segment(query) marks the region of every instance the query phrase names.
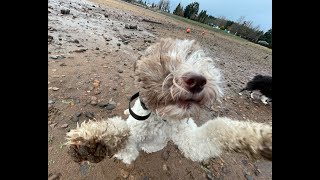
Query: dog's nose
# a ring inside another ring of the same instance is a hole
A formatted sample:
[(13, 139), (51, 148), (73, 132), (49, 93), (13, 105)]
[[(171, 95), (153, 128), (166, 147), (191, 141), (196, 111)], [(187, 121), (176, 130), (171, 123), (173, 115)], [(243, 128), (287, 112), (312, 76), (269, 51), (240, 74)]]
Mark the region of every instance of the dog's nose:
[(202, 91), (207, 81), (205, 77), (201, 75), (194, 73), (188, 73), (184, 75), (183, 78), (182, 78), (185, 83), (185, 87), (191, 92), (194, 93), (198, 93)]

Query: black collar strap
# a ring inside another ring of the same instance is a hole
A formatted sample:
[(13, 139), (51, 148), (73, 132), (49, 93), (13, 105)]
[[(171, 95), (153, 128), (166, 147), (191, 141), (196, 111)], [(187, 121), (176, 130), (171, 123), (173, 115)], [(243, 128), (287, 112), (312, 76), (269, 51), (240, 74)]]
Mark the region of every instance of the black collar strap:
[[(133, 95), (130, 99), (129, 104), (129, 111), (132, 117), (133, 117), (138, 120), (144, 120), (148, 119), (151, 113), (147, 114), (149, 115), (144, 116), (140, 116), (134, 113), (132, 110), (130, 105), (132, 101), (138, 97), (139, 97), (139, 92), (137, 92), (137, 93)], [(147, 110), (146, 106), (145, 105), (141, 100), (140, 98), (140, 103), (143, 109)]]

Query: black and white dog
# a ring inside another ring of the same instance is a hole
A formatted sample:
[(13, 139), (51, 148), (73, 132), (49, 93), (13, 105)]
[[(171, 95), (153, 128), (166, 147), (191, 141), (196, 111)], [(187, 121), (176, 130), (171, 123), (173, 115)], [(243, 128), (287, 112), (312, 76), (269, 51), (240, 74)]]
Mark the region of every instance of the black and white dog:
[(254, 91), (260, 91), (261, 95), (262, 93), (261, 100), (264, 104), (268, 104), (268, 102), (272, 102), (272, 78), (271, 76), (257, 75), (253, 78), (253, 79), (248, 82), (245, 88), (242, 89), (239, 93), (239, 95), (242, 95), (242, 92), (246, 90), (251, 92), (251, 98), (255, 98), (253, 96)]

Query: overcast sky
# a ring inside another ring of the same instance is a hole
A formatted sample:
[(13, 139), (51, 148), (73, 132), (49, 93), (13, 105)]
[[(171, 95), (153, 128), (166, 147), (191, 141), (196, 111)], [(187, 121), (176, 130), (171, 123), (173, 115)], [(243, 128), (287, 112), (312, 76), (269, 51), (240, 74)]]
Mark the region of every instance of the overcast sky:
[[(203, 10), (207, 10), (207, 14), (209, 14), (215, 17), (224, 16), (228, 19), (235, 21), (241, 16), (245, 16), (245, 20), (249, 21), (249, 20), (253, 21), (253, 26), (260, 25), (260, 29), (265, 32), (271, 28), (272, 28), (272, 0), (170, 0), (171, 5), (170, 6), (170, 12), (172, 12), (180, 2), (184, 7), (189, 4), (196, 1), (200, 4), (199, 11)], [(143, 0), (149, 3), (154, 3), (158, 4), (159, 0)]]

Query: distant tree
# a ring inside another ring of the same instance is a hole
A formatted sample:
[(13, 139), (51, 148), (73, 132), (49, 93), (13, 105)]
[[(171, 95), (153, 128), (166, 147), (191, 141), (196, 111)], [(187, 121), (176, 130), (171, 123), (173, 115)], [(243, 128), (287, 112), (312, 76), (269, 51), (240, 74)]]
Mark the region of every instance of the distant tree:
[(220, 16), (220, 17), (215, 19), (214, 22), (214, 24), (221, 28), (223, 25), (223, 31), (225, 29), (227, 22), (226, 18), (224, 16)]
[(265, 41), (269, 43), (269, 46), (270, 44), (272, 48), (272, 28), (269, 30), (261, 36), (259, 40), (261, 40)]
[(160, 0), (158, 4), (158, 9), (162, 11), (169, 12), (170, 12), (170, 1), (168, 0)]
[(184, 17), (191, 19), (196, 20), (198, 14), (199, 8), (199, 3), (197, 2), (192, 2), (194, 3), (189, 3), (191, 4), (187, 5), (184, 11)]
[(240, 17), (236, 22), (239, 24), (243, 24), (245, 19), (245, 17), (244, 16), (240, 16)]
[(227, 20), (226, 25), (225, 25), (228, 30), (234, 22), (229, 20)]
[(239, 36), (239, 31), (241, 27), (240, 26), (238, 23), (233, 23), (229, 28), (230, 32), (234, 34)]
[(214, 22), (216, 18), (210, 15), (209, 15), (205, 23), (207, 24), (214, 25)]
[(182, 7), (180, 3), (179, 3), (175, 10), (174, 9), (173, 14), (180, 16), (182, 16), (183, 18), (184, 14), (183, 7)]
[(158, 8), (160, 11), (163, 5), (164, 1), (164, 0), (160, 0), (158, 4)]
[(198, 21), (202, 23), (205, 23), (207, 21), (208, 17), (207, 13), (206, 15), (206, 10), (203, 10), (199, 13), (198, 17)]
[(262, 35), (263, 35), (263, 31), (260, 30), (260, 26), (259, 25), (254, 28), (248, 28), (248, 32), (246, 36), (247, 36), (248, 40), (255, 42), (257, 42)]

